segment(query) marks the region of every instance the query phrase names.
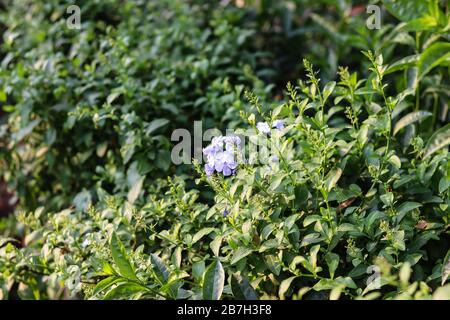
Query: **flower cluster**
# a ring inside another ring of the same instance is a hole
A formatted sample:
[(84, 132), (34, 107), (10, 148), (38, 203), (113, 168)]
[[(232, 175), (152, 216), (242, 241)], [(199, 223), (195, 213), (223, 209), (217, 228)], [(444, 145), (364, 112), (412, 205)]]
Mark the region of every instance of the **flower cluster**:
[[(270, 132), (270, 127), (268, 123), (266, 122), (258, 122), (257, 124), (257, 128), (259, 132), (265, 134), (269, 134)], [(284, 128), (284, 121), (282, 120), (276, 120), (272, 123), (272, 127), (277, 129), (280, 130)]]
[(205, 165), (205, 173), (209, 176), (215, 172), (221, 173), (225, 176), (229, 176), (235, 173), (237, 167), (237, 163), (235, 159), (235, 152), (236, 148), (240, 146), (241, 142), (240, 138), (237, 136), (219, 136), (213, 138), (210, 145), (203, 149), (203, 154), (207, 157), (207, 162)]

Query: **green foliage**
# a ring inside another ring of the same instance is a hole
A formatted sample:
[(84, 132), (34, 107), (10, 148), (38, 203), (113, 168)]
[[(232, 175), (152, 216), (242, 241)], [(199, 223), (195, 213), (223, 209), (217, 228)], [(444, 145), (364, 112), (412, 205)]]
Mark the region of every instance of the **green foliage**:
[[(385, 10), (382, 30), (368, 30), (353, 1), (266, 1), (246, 3), (242, 9), (233, 3), (212, 4), (201, 1), (85, 1), (82, 30), (67, 30), (61, 17), (66, 2), (53, 0), (45, 3), (12, 4), (1, 16), (5, 27), (0, 85), (0, 99), (5, 112), (0, 133), (0, 172), (19, 199), (15, 217), (2, 220), (0, 231), (0, 294), (2, 298), (43, 299), (251, 299), (449, 299), (450, 150), (448, 102), (450, 94), (448, 35), (450, 23), (448, 4), (441, 1), (381, 1)], [(248, 161), (239, 164), (234, 175), (226, 177), (220, 174), (206, 175), (200, 164), (177, 167), (170, 163), (170, 131), (181, 126), (191, 129), (193, 120), (203, 120), (207, 127), (234, 128), (246, 143), (242, 152)], [(271, 134), (248, 135), (247, 129), (257, 129), (257, 122), (267, 122)], [(272, 128), (276, 120), (283, 120), (285, 128)], [(29, 6), (33, 20), (23, 13)], [(300, 66), (299, 56), (310, 56)], [(291, 80), (283, 90), (279, 82)], [(260, 141), (265, 148), (253, 148)], [(267, 151), (273, 152), (255, 163)]]
[(54, 0), (45, 2), (25, 1), (9, 1), (7, 11), (2, 12), (2, 20), (7, 29), (4, 34), (2, 71), (0, 77), (0, 90), (5, 101), (3, 109), (9, 113), (1, 131), (0, 173), (17, 193), (24, 208), (36, 208), (42, 205), (54, 209), (63, 209), (72, 199), (77, 207), (85, 207), (96, 199), (100, 190), (118, 193), (128, 193), (129, 201), (138, 199), (146, 175), (162, 177), (175, 172), (170, 159), (170, 132), (176, 128), (192, 128), (192, 119), (203, 119), (205, 128), (221, 122), (228, 123), (237, 117), (232, 115), (242, 103), (239, 98), (244, 86), (255, 87), (261, 95), (265, 94), (266, 87), (253, 72), (258, 58), (247, 43), (253, 31), (244, 25), (243, 14), (231, 7), (225, 10), (213, 5), (207, 8), (182, 1), (129, 1), (123, 6), (120, 1), (86, 1), (90, 6), (82, 6), (82, 30), (68, 30), (64, 17), (67, 1)]

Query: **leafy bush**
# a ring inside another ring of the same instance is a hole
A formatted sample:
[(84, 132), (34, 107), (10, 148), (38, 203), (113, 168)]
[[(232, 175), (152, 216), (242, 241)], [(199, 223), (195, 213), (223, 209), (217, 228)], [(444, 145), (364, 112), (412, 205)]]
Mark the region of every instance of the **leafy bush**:
[[(33, 42), (36, 18), (16, 27), (10, 18), (6, 35), (21, 34), (17, 41), (5, 42), (6, 60), (2, 81), (8, 119), (3, 131), (14, 134), (10, 143), (2, 145), (2, 175), (17, 191), (20, 205), (15, 221), (9, 219), (0, 224), (5, 236), (0, 239), (0, 285), (3, 298), (42, 299), (80, 298), (98, 299), (450, 299), (448, 279), (450, 272), (450, 177), (449, 72), (448, 4), (438, 1), (386, 1), (382, 3), (392, 15), (380, 31), (365, 30), (363, 17), (352, 14), (352, 1), (298, 1), (295, 7), (284, 1), (270, 7), (271, 1), (254, 2), (238, 10), (232, 3), (221, 7), (200, 2), (128, 2), (122, 14), (102, 16), (104, 5), (114, 9), (118, 2), (85, 1), (91, 5), (82, 33), (70, 32), (60, 26)], [(194, 162), (191, 169), (162, 162), (172, 146), (168, 135), (173, 128), (188, 126), (195, 119), (202, 119), (208, 127), (235, 128), (235, 137), (216, 138), (204, 150), (206, 163)], [(303, 70), (295, 84), (288, 83), (282, 97), (259, 79), (286, 80), (285, 69), (264, 70), (265, 66), (291, 60), (291, 56), (312, 48), (307, 54), (324, 69), (319, 73), (308, 60), (292, 69), (291, 79)], [(295, 18), (285, 35), (278, 31), (266, 34), (264, 21), (277, 22), (281, 13), (295, 17), (302, 4), (313, 10), (326, 10), (306, 21), (306, 30), (295, 32)], [(289, 53), (269, 45), (303, 37), (311, 44)], [(42, 11), (41, 22), (65, 6), (57, 1), (33, 7)], [(327, 47), (339, 56), (334, 62), (351, 60), (350, 68), (333, 66), (322, 58)], [(64, 39), (68, 52), (77, 42), (80, 46), (69, 59), (53, 46)], [(52, 58), (47, 63), (39, 62), (48, 49)], [(15, 4), (16, 16), (24, 11)], [(245, 85), (254, 89), (244, 94)]]
[(170, 132), (175, 128), (192, 127), (191, 119), (202, 119), (207, 127), (219, 122), (228, 123), (236, 118), (228, 107), (239, 103), (244, 84), (254, 87), (264, 96), (267, 89), (254, 73), (257, 56), (246, 43), (253, 31), (242, 25), (242, 14), (232, 8), (225, 10), (215, 6), (208, 7), (176, 1), (130, 1), (124, 6), (118, 1), (87, 1), (83, 9), (81, 30), (68, 30), (62, 17), (69, 2), (56, 0), (47, 2), (11, 2), (2, 19), (6, 26), (2, 75), (0, 81), (5, 111), (10, 113), (2, 131), (1, 173), (17, 193), (21, 204), (28, 210), (44, 204), (47, 208), (61, 209), (78, 194), (74, 202), (79, 206), (86, 206), (100, 188), (112, 192), (127, 192), (139, 179), (147, 174), (163, 177), (172, 172), (170, 154)]

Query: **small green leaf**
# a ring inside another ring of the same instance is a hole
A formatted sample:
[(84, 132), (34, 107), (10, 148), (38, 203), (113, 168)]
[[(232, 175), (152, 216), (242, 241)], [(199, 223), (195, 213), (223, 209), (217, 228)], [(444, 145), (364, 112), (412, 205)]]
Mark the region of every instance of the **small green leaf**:
[(215, 256), (217, 257), (219, 256), (219, 252), (220, 248), (223, 238), (217, 235), (213, 241), (211, 241), (210, 245), (209, 245)]
[(401, 167), (401, 161), (399, 157), (395, 155), (393, 155), (387, 160), (398, 169), (402, 168)]
[(391, 206), (392, 205), (394, 200), (394, 196), (392, 192), (388, 192), (380, 196), (380, 200), (387, 206)]
[(415, 1), (407, 0), (383, 0), (383, 3), (388, 11), (397, 18), (402, 21), (407, 22), (421, 17), (428, 13), (427, 1), (421, 1), (423, 0), (418, 1), (414, 0)]
[(445, 62), (450, 56), (450, 43), (444, 42), (438, 42), (433, 44), (429, 47), (422, 53), (418, 62), (419, 74), (419, 78), (423, 78), (427, 74), (434, 68)]
[(336, 185), (340, 178), (343, 172), (344, 171), (340, 168), (335, 168), (328, 173), (325, 181), (325, 185), (328, 192), (332, 190)]
[(221, 296), (223, 291), (225, 278), (225, 274), (222, 265), (219, 260), (215, 260), (207, 269), (205, 274), (203, 286), (203, 299), (210, 300), (219, 300)]
[(414, 202), (410, 202), (409, 201), (402, 203), (397, 209), (397, 216), (396, 220), (398, 224), (399, 223), (407, 213), (422, 206), (420, 203)]
[(235, 252), (233, 255), (233, 257), (230, 263), (232, 265), (238, 262), (253, 252), (253, 250), (248, 248), (243, 247), (239, 247)]
[(431, 114), (433, 113), (426, 111), (415, 111), (417, 112), (412, 112), (406, 115), (399, 120), (396, 124), (394, 128), (393, 133), (394, 136), (402, 129), (416, 122), (421, 121), (426, 118), (433, 115)]
[(450, 275), (450, 250), (449, 250), (446, 255), (443, 261), (441, 276), (442, 278), (441, 285), (444, 285)]
[(157, 276), (163, 283), (167, 282), (168, 279), (170, 274), (167, 268), (161, 258), (160, 258), (155, 254), (151, 253), (150, 257), (153, 268), (154, 271)]
[(231, 279), (231, 287), (234, 297), (239, 300), (258, 300), (258, 297), (254, 289), (251, 285), (247, 279), (239, 274), (234, 274)]
[(424, 159), (430, 156), (434, 153), (450, 144), (450, 124), (448, 124), (436, 131), (429, 139), (425, 148), (424, 155)]
[(129, 191), (127, 195), (127, 198), (130, 204), (132, 204), (135, 202), (139, 195), (141, 191), (142, 187), (145, 177), (143, 176), (138, 179)]
[(96, 295), (101, 292), (107, 289), (114, 284), (118, 282), (124, 280), (122, 279), (114, 276), (110, 276), (98, 282), (94, 289), (93, 294), (94, 295)]
[(197, 281), (202, 279), (203, 275), (205, 271), (205, 262), (202, 260), (194, 263), (193, 262), (192, 269), (192, 274)]
[(120, 284), (119, 285), (115, 287), (106, 294), (103, 298), (103, 300), (120, 299), (128, 299), (132, 296), (140, 293), (144, 293), (148, 291), (148, 289), (143, 286), (136, 283), (130, 282), (126, 283)]
[(411, 267), (409, 263), (408, 262), (404, 262), (399, 272), (399, 279), (403, 286), (407, 286), (411, 275)]
[(112, 104), (114, 100), (115, 100), (124, 92), (120, 91), (115, 91), (108, 95), (107, 99), (107, 103), (110, 104)]
[(333, 279), (334, 277), (335, 272), (339, 264), (339, 261), (340, 259), (338, 255), (330, 252), (325, 255), (325, 260), (328, 266), (329, 271), (330, 275), (330, 278)]
[(206, 235), (210, 234), (211, 232), (215, 230), (215, 228), (207, 227), (209, 228), (204, 228), (200, 230), (193, 236), (191, 244), (193, 245)]
[(328, 98), (333, 92), (336, 85), (336, 82), (333, 81), (326, 84), (323, 90), (323, 99), (324, 103), (326, 102)]
[(280, 299), (284, 299), (284, 296), (287, 291), (288, 291), (291, 284), (294, 279), (298, 277), (297, 276), (293, 276), (283, 280), (280, 285), (278, 294), (280, 298)]
[(111, 237), (110, 244), (110, 248), (111, 252), (114, 262), (118, 269), (118, 272), (122, 277), (134, 280), (138, 280), (138, 279), (135, 273), (132, 265), (128, 258), (125, 248), (120, 240), (117, 236), (115, 232), (113, 232)]
[(331, 290), (337, 286), (340, 286), (356, 289), (357, 287), (353, 280), (349, 277), (339, 277), (333, 280), (329, 279), (322, 279), (312, 287), (316, 291)]
[(156, 119), (147, 124), (145, 131), (146, 134), (149, 135), (151, 134), (158, 129), (168, 124), (169, 122), (169, 120), (165, 119)]
[(428, 15), (426, 16), (409, 21), (398, 30), (400, 32), (417, 32), (422, 31), (431, 30), (437, 27), (438, 25), (438, 21), (433, 17)]

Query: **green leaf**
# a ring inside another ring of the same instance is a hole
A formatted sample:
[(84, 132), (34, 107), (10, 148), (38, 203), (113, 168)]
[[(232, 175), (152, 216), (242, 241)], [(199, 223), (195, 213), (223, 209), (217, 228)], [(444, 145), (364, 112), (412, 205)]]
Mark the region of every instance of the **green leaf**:
[(26, 126), (11, 135), (12, 140), (16, 141), (17, 142), (21, 141), (24, 138), (30, 134), (33, 130), (41, 121), (40, 119), (36, 119), (32, 121)]
[(108, 95), (107, 100), (107, 102), (108, 104), (112, 104), (114, 100), (115, 100), (124, 92), (120, 91), (115, 91)]
[(407, 286), (411, 275), (411, 267), (409, 263), (408, 262), (404, 262), (406, 263), (403, 263), (401, 268), (399, 272), (399, 279), (403, 286)]
[(193, 236), (191, 244), (193, 245), (194, 244), (198, 241), (203, 237), (206, 235), (210, 234), (211, 232), (215, 230), (215, 228), (208, 227), (210, 228), (204, 228), (200, 230)]
[(151, 253), (150, 257), (153, 269), (158, 278), (164, 283), (166, 283), (168, 279), (170, 274), (164, 263), (161, 258), (160, 258), (155, 254)]
[(388, 192), (380, 196), (380, 200), (386, 205), (384, 206), (391, 206), (393, 204), (394, 198), (394, 197), (392, 192)]
[(401, 161), (399, 157), (395, 155), (392, 155), (388, 160), (389, 162), (397, 168), (400, 169), (401, 167)]
[(419, 79), (423, 78), (427, 74), (434, 68), (446, 62), (447, 59), (450, 58), (450, 43), (444, 42), (437, 42), (428, 47), (420, 56), (418, 63), (419, 73)]
[(334, 277), (335, 272), (339, 264), (339, 259), (340, 261), (339, 255), (330, 252), (325, 255), (325, 260), (328, 266), (329, 274), (330, 272), (330, 278), (333, 279)]
[(288, 291), (291, 284), (294, 279), (298, 277), (297, 276), (293, 276), (283, 280), (280, 285), (278, 294), (280, 298), (280, 299), (284, 299), (284, 296), (287, 291)]
[(339, 300), (340, 297), (342, 292), (345, 289), (345, 285), (341, 284), (336, 286), (331, 290), (329, 298), (331, 300)]
[(428, 12), (428, 7), (426, 1), (418, 0), (420, 1), (412, 0), (382, 0), (387, 10), (394, 16), (400, 20), (406, 22), (425, 16)]
[(317, 283), (313, 286), (313, 289), (317, 291), (330, 290), (331, 290), (337, 286), (342, 286), (354, 289), (358, 288), (357, 287), (353, 280), (349, 277), (344, 278), (340, 277), (337, 278), (333, 280), (331, 279), (322, 279)]
[(136, 283), (128, 282), (129, 283), (120, 284), (108, 292), (103, 298), (103, 300), (120, 299), (129, 299), (130, 297), (139, 293), (144, 293), (148, 291), (148, 289), (143, 286)]
[(432, 113), (427, 111), (416, 111), (408, 114), (401, 118), (396, 124), (394, 128), (393, 133), (394, 136), (402, 129), (414, 123), (422, 120), (430, 116), (432, 116)]
[(309, 194), (308, 189), (305, 185), (299, 185), (295, 187), (295, 192), (294, 190), (295, 195), (295, 199), (294, 204), (295, 208), (299, 209), (308, 199)]
[(233, 257), (230, 263), (232, 265), (238, 262), (253, 252), (253, 250), (248, 248), (243, 247), (239, 247), (235, 252), (233, 255)]
[[(440, 179), (439, 186), (439, 193), (443, 193), (448, 189), (450, 188), (450, 178), (444, 176)], [(0, 246), (1, 248), (1, 243)]]
[(404, 25), (399, 28), (398, 32), (416, 32), (430, 30), (436, 28), (438, 25), (438, 21), (432, 16), (427, 15), (423, 17), (412, 20), (408, 22)]
[(442, 286), (446, 282), (450, 274), (450, 250), (449, 250), (446, 255), (443, 261), (441, 276), (442, 279), (441, 284)]
[(331, 95), (334, 90), (335, 86), (336, 86), (336, 82), (333, 81), (326, 84), (323, 90), (323, 102), (325, 103), (330, 95)]
[(273, 255), (266, 255), (265, 258), (265, 262), (267, 266), (274, 274), (278, 276), (280, 274), (281, 268), (281, 264), (277, 256)]
[(133, 204), (138, 197), (142, 189), (143, 181), (144, 183), (145, 176), (143, 176), (138, 179), (129, 191), (127, 195), (127, 199), (131, 205), (132, 204)]
[(158, 129), (168, 124), (170, 120), (166, 119), (162, 118), (163, 119), (156, 119), (147, 124), (145, 131), (146, 134), (149, 135)]
[(239, 274), (234, 274), (231, 279), (231, 286), (232, 292), (235, 298), (239, 300), (258, 300), (258, 297), (253, 287), (252, 287), (247, 279)]
[(335, 168), (328, 173), (325, 181), (325, 185), (328, 192), (332, 190), (336, 185), (342, 174), (343, 170), (340, 168)]
[(445, 285), (445, 286), (437, 288), (433, 294), (433, 300), (446, 300), (446, 301), (450, 300), (450, 284)]
[(225, 278), (225, 274), (222, 265), (219, 260), (215, 260), (207, 269), (205, 274), (203, 286), (203, 299), (210, 300), (219, 300), (221, 296), (223, 291)]
[(219, 236), (216, 236), (214, 240), (210, 242), (210, 245), (209, 245), (215, 256), (217, 257), (219, 256), (219, 252), (220, 248), (223, 238)]
[(397, 216), (396, 220), (398, 224), (399, 223), (407, 213), (422, 206), (420, 203), (414, 202), (407, 202), (409, 201), (402, 203), (397, 209)]
[(201, 280), (203, 276), (205, 269), (205, 262), (202, 260), (194, 263), (193, 262), (192, 269), (192, 274), (197, 281)]
[(114, 262), (117, 268), (118, 268), (118, 272), (122, 277), (134, 280), (138, 280), (138, 279), (135, 273), (132, 265), (128, 258), (125, 248), (120, 240), (117, 236), (115, 232), (113, 232), (110, 241), (110, 248)]
[(120, 281), (123, 281), (123, 279), (114, 276), (110, 276), (98, 282), (94, 289), (93, 294), (94, 295), (96, 295), (103, 291), (107, 289), (114, 284)]
[(15, 243), (20, 242), (17, 239), (9, 237), (0, 237), (0, 248), (6, 244), (12, 242), (17, 242)]
[(430, 138), (427, 143), (424, 152), (424, 159), (430, 156), (434, 153), (450, 144), (450, 123), (449, 123), (435, 132)]

